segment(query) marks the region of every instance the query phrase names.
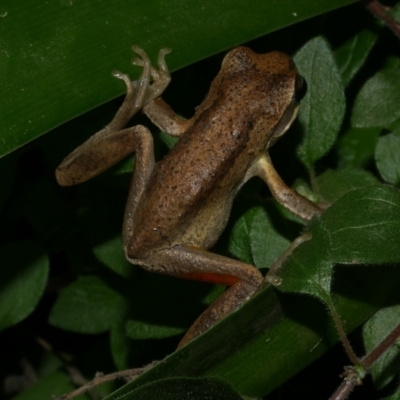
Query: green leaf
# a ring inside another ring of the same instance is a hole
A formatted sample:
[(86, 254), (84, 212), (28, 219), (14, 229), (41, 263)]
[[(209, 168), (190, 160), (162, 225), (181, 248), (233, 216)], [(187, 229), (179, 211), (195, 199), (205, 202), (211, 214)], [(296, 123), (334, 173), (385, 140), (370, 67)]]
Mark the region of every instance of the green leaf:
[[(160, 47), (170, 46), (174, 52), (167, 60), (172, 71), (215, 53), (286, 26), (327, 11), (355, 2), (355, 0), (337, 0), (326, 3), (304, 0), (301, 7), (294, 7), (291, 0), (281, 1), (278, 6), (274, 1), (256, 0), (241, 2), (203, 0), (201, 6), (194, 2), (183, 2), (176, 0), (141, 2), (112, 1), (70, 2), (66, 1), (39, 3), (33, 0), (22, 0), (17, 3), (12, 0), (3, 0), (1, 4), (1, 17), (0, 33), (3, 56), (0, 60), (0, 67), (3, 72), (0, 88), (1, 93), (10, 93), (0, 99), (1, 116), (0, 157), (68, 120), (121, 94), (125, 89), (123, 84), (109, 75), (114, 67), (131, 74), (133, 80), (139, 76), (140, 68), (130, 66), (131, 44), (142, 45), (154, 61)], [(215, 23), (217, 17), (219, 22), (217, 30)]]
[(134, 266), (127, 261), (123, 249), (121, 234), (112, 238), (94, 246), (93, 251), (98, 259), (112, 270), (122, 276), (127, 278), (132, 275)]
[[(273, 224), (270, 217), (262, 207), (253, 207), (247, 211), (242, 217), (238, 219), (232, 231), (229, 243), (229, 251), (243, 261), (255, 265), (259, 268), (269, 268), (279, 256), (288, 246), (290, 241), (280, 234)], [(271, 212), (275, 211), (271, 206)]]
[(131, 339), (139, 340), (152, 339), (158, 339), (171, 337), (179, 335), (184, 333), (187, 329), (187, 327), (168, 326), (168, 322), (166, 321), (162, 324), (153, 324), (149, 322), (134, 320), (128, 320), (126, 324), (126, 332), (127, 336)]
[(361, 167), (363, 166), (373, 159), (375, 149), (381, 129), (379, 128), (351, 128), (346, 131), (340, 139), (338, 145), (339, 167)]
[[(367, 321), (363, 328), (363, 338), (365, 348), (368, 354), (383, 341), (386, 337), (399, 323), (400, 304), (394, 305), (380, 309), (372, 318)], [(397, 375), (400, 370), (400, 350), (398, 346), (393, 346), (382, 355), (373, 365), (370, 371), (375, 384), (378, 390), (381, 389), (391, 382)]]
[(376, 164), (380, 174), (385, 181), (392, 184), (397, 185), (400, 183), (400, 129), (395, 132), (379, 137), (378, 143), (376, 147), (375, 156)]
[(232, 230), (229, 242), (229, 252), (242, 261), (249, 264), (253, 264), (253, 260), (251, 252), (250, 241), (250, 233), (252, 220), (256, 209), (254, 208), (249, 210), (242, 216), (237, 220)]
[(378, 183), (378, 180), (370, 173), (363, 170), (351, 168), (345, 168), (336, 171), (328, 169), (324, 173), (317, 177), (317, 186), (318, 186), (320, 195), (328, 202), (333, 202), (337, 200), (342, 196), (348, 192)]
[(116, 291), (109, 286), (101, 279), (95, 276), (89, 276), (80, 278), (68, 286), (59, 296), (51, 311), (49, 319), (49, 323), (55, 326), (63, 329), (80, 333), (94, 334), (104, 332), (112, 328), (126, 313), (126, 300)]
[(395, 4), (393, 8), (390, 9), (388, 13), (399, 23), (400, 21), (400, 4), (398, 3), (396, 4)]
[(179, 138), (177, 137), (172, 136), (164, 132), (160, 132), (160, 137), (161, 139), (165, 144), (168, 148), (168, 149), (172, 149), (176, 144), (179, 140)]
[(320, 158), (327, 153), (335, 141), (343, 120), (345, 109), (345, 101), (343, 87), (339, 73), (332, 53), (327, 42), (321, 37), (317, 37), (308, 42), (294, 57), (295, 62), (301, 74), (305, 79), (307, 83), (307, 94), (301, 102), (299, 110), (299, 121), (305, 134), (303, 141), (298, 149), (298, 156), (308, 169), (312, 169), (314, 163)]
[(125, 330), (123, 324), (119, 324), (111, 329), (110, 336), (110, 344), (111, 350), (113, 357), (114, 362), (118, 370), (125, 370), (130, 368), (129, 361), (130, 346), (132, 342), (126, 335)]
[(397, 389), (396, 392), (391, 395), (392, 396), (386, 397), (380, 400), (400, 400), (400, 389)]
[(37, 242), (23, 241), (17, 241), (4, 245), (0, 249), (0, 331), (19, 322), (25, 318), (34, 310), (44, 291), (47, 282), (49, 269), (49, 261), (41, 246)]
[(148, 400), (152, 399), (163, 400), (175, 400), (179, 399), (202, 400), (207, 399), (230, 400), (242, 400), (243, 398), (236, 393), (229, 384), (218, 379), (212, 378), (197, 379), (179, 378), (171, 378), (158, 381), (142, 386), (135, 390), (126, 397), (126, 400)]
[(351, 191), (342, 197), (327, 210), (323, 214), (320, 219), (313, 222), (309, 228), (313, 238), (300, 245), (289, 258), (278, 275), (282, 279), (282, 283), (279, 287), (280, 290), (307, 293), (316, 297), (328, 304), (330, 303), (330, 287), (334, 264), (340, 263), (347, 264), (378, 264), (400, 262), (400, 248), (398, 244), (398, 238), (400, 234), (400, 194), (395, 188), (379, 185)]
[(388, 125), (400, 117), (400, 109), (398, 105), (400, 102), (400, 71), (396, 70), (384, 70), (379, 72), (365, 83), (358, 94), (352, 112), (351, 121), (352, 127), (363, 128), (368, 128), (379, 127)]
[(375, 43), (378, 37), (378, 36), (375, 32), (365, 29), (357, 33), (338, 48), (334, 52), (335, 57), (342, 80), (344, 86), (347, 86), (354, 76), (363, 65)]

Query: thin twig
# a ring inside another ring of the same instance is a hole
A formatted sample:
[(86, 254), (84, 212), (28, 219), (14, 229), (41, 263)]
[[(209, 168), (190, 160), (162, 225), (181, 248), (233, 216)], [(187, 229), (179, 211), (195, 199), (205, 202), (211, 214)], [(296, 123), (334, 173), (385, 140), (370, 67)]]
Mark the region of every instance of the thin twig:
[[(361, 360), (362, 365), (364, 369), (364, 373), (371, 368), (374, 363), (399, 339), (400, 335), (400, 324), (398, 324), (386, 337), (380, 344)], [(341, 384), (329, 400), (342, 400), (346, 399), (348, 395), (352, 392), (355, 386), (360, 384), (363, 377), (357, 371), (357, 370), (351, 367), (346, 367), (345, 378)]]
[(357, 380), (353, 380), (347, 381), (348, 380), (344, 380), (334, 393), (329, 399), (330, 400), (345, 400), (354, 389), (357, 384)]
[(383, 21), (389, 29), (391, 29), (394, 34), (400, 39), (400, 24), (387, 12), (391, 10), (391, 7), (386, 7), (382, 5), (379, 1), (375, 0), (369, 0), (365, 2), (365, 7), (377, 18)]
[(336, 310), (336, 309), (332, 303), (331, 302), (328, 306), (336, 326), (337, 331), (339, 335), (340, 339), (349, 358), (353, 365), (359, 367), (363, 367), (362, 363), (358, 358), (354, 352), (350, 344), (346, 334), (343, 327), (339, 316)]
[(97, 372), (93, 380), (82, 386), (74, 391), (64, 395), (58, 397), (54, 400), (69, 400), (81, 394), (85, 393), (95, 387), (104, 383), (116, 380), (117, 379), (124, 379), (128, 381), (134, 380), (139, 376), (158, 363), (158, 361), (155, 361), (142, 368), (138, 368), (120, 371), (105, 375), (103, 373)]
[(365, 368), (365, 369), (369, 369), (378, 359), (380, 357), (399, 339), (400, 335), (400, 324), (392, 330), (380, 344), (367, 355), (362, 359), (362, 362)]

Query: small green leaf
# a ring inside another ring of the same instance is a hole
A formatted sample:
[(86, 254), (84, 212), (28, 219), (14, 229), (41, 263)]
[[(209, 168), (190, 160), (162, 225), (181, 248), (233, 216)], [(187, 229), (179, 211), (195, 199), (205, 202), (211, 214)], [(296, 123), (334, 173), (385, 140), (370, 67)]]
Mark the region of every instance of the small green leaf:
[(34, 310), (44, 291), (48, 276), (49, 266), (49, 262), (46, 254), (38, 243), (27, 241), (18, 241), (4, 245), (0, 249), (0, 331), (19, 322), (25, 318)]
[(250, 244), (252, 256), (255, 265), (259, 268), (269, 268), (273, 263), (288, 246), (291, 242), (280, 234), (273, 225), (269, 216), (262, 207), (255, 208), (250, 228)]
[(104, 332), (110, 329), (119, 321), (126, 311), (126, 301), (119, 293), (110, 287), (101, 279), (95, 276), (89, 276), (80, 278), (68, 286), (61, 294), (52, 308), (49, 319), (50, 324), (63, 329), (80, 333), (95, 334)]
[(97, 245), (93, 246), (93, 251), (98, 259), (112, 270), (122, 276), (127, 277), (131, 276), (134, 268), (126, 259), (123, 249), (122, 243), (122, 239), (120, 235), (118, 235)]
[(153, 382), (142, 386), (128, 394), (126, 400), (148, 400), (152, 399), (163, 400), (175, 400), (179, 399), (202, 400), (207, 399), (230, 400), (243, 400), (243, 398), (235, 392), (231, 386), (222, 380), (214, 378), (205, 378), (201, 379), (191, 378), (170, 378)]
[(394, 392), (391, 396), (387, 397), (386, 397), (380, 400), (400, 400), (400, 388), (398, 388), (395, 393)]
[(392, 9), (390, 9), (389, 14), (390, 15), (394, 18), (396, 22), (400, 23), (400, 3), (396, 3)]
[(279, 290), (309, 294), (316, 297), (326, 304), (330, 304), (330, 289), (333, 266), (329, 259), (329, 243), (327, 239), (327, 233), (321, 228), (321, 223), (316, 222), (311, 228), (312, 235), (311, 239), (301, 244), (294, 252), (284, 265), (282, 270), (277, 273), (282, 280), (282, 284), (278, 287)]
[[(379, 310), (372, 318), (367, 321), (363, 328), (363, 337), (365, 349), (369, 353), (382, 342), (391, 331), (398, 325), (400, 321), (399, 317), (400, 313), (400, 305), (396, 304)], [(391, 382), (397, 375), (400, 370), (400, 348), (397, 346), (393, 346), (382, 355), (373, 365), (370, 371), (377, 389), (381, 389)]]
[(377, 33), (365, 29), (356, 34), (334, 51), (335, 58), (341, 75), (344, 86), (347, 86), (354, 76), (363, 65), (375, 43), (378, 37)]
[(340, 139), (338, 145), (338, 152), (339, 160), (338, 158), (339, 167), (361, 167), (368, 163), (373, 158), (377, 141), (381, 130), (380, 128), (351, 128), (346, 131)]
[(176, 336), (184, 333), (188, 329), (185, 327), (181, 327), (169, 326), (161, 324), (158, 325), (147, 322), (135, 320), (128, 320), (126, 324), (126, 335), (131, 339), (137, 340), (152, 339), (158, 339)]
[(168, 148), (168, 149), (172, 149), (176, 144), (179, 140), (179, 137), (175, 137), (168, 134), (164, 132), (160, 132), (159, 135), (161, 139), (165, 144)]
[(327, 153), (335, 141), (343, 120), (345, 109), (345, 101), (343, 87), (339, 73), (332, 53), (326, 41), (321, 37), (317, 37), (308, 42), (294, 57), (295, 62), (301, 74), (307, 82), (307, 94), (301, 102), (299, 113), (299, 120), (305, 134), (303, 141), (298, 150), (298, 156), (308, 169), (312, 169), (314, 162)]
[(328, 169), (324, 173), (317, 177), (317, 185), (319, 189), (319, 192), (324, 199), (329, 202), (334, 202), (349, 191), (379, 183), (378, 180), (370, 173), (363, 170), (351, 168), (346, 168), (335, 171)]
[(353, 127), (362, 128), (368, 128), (379, 127), (388, 125), (400, 117), (400, 109), (398, 106), (400, 102), (400, 70), (384, 70), (379, 72), (365, 83), (358, 94), (356, 98), (351, 117), (351, 123)]
[(290, 242), (277, 231), (272, 222), (269, 216), (262, 207), (254, 207), (247, 211), (236, 223), (232, 231), (231, 239), (229, 243), (229, 251), (243, 261), (255, 265), (259, 268), (269, 268), (279, 256), (288, 246)]
[(110, 334), (110, 345), (113, 358), (115, 364), (118, 370), (122, 371), (131, 368), (131, 363), (130, 365), (131, 357), (132, 343), (135, 343), (127, 337), (123, 322), (112, 328)]
[(237, 220), (232, 230), (229, 242), (229, 252), (242, 261), (249, 264), (253, 264), (253, 260), (251, 252), (250, 241), (250, 237), (251, 223), (256, 209), (250, 209), (242, 216)]
[(385, 181), (394, 185), (398, 185), (400, 182), (400, 130), (386, 135), (379, 138), (375, 153), (376, 164), (380, 174)]

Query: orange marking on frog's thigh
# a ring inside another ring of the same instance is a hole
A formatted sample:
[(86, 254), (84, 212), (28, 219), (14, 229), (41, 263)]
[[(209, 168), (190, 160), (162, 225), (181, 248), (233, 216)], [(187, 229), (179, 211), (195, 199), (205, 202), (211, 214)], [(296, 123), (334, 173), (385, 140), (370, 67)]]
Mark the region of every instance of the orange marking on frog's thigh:
[(179, 277), (186, 279), (207, 282), (216, 284), (220, 284), (230, 286), (232, 286), (241, 280), (237, 277), (230, 275), (224, 275), (208, 273), (181, 273), (183, 274), (179, 274)]

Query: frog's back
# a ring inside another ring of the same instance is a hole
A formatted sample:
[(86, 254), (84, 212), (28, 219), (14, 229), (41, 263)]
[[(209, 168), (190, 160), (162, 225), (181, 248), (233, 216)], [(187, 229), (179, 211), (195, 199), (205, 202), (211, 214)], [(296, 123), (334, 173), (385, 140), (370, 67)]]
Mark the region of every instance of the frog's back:
[(282, 113), (280, 109), (286, 105), (275, 101), (281, 97), (278, 92), (285, 86), (285, 76), (276, 79), (276, 73), (267, 74), (250, 65), (244, 73), (220, 73), (214, 81), (207, 98), (198, 109), (193, 119), (194, 123), (165, 158), (156, 165), (146, 189), (142, 197), (135, 220), (135, 236), (131, 238), (128, 251), (132, 254), (143, 254), (154, 249), (176, 245), (184, 245), (208, 248), (214, 244), (226, 224), (234, 197), (243, 183), (248, 169), (266, 150), (270, 136), (269, 132), (265, 132), (267, 126), (271, 130), (277, 124)]
[[(135, 235), (130, 247), (145, 248), (153, 249), (157, 247), (173, 243), (207, 247), (208, 229), (204, 226), (193, 227), (194, 224), (198, 224), (196, 216), (200, 214), (209, 214), (203, 225), (210, 225), (210, 221), (217, 238), (224, 226), (233, 198), (236, 193), (248, 161), (242, 160), (241, 151), (249, 138), (244, 128), (229, 140), (222, 123), (219, 128), (208, 129), (202, 125), (203, 121), (210, 121), (206, 114), (196, 125), (196, 132), (188, 131), (165, 158), (156, 165), (139, 207), (140, 211), (135, 222)], [(239, 171), (235, 167), (240, 160), (244, 161)]]

